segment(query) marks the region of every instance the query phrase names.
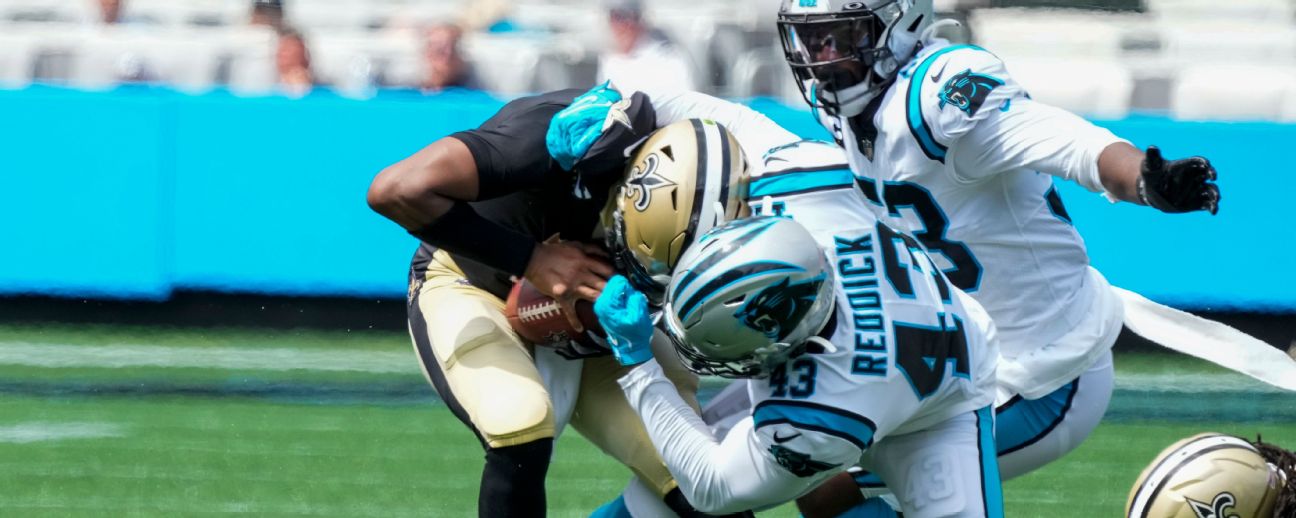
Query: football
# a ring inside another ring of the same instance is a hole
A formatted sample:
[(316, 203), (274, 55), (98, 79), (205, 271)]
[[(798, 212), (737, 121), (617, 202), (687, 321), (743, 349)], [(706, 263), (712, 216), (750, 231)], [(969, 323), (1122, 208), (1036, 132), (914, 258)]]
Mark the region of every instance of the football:
[[(583, 333), (577, 333), (562, 313), (560, 304), (554, 299), (541, 293), (528, 281), (522, 280), (513, 284), (506, 302), (505, 314), (511, 326), (520, 337), (533, 344), (550, 346), (563, 344), (574, 339), (580, 341), (587, 340)], [(576, 303), (577, 315), (586, 328), (601, 337), (605, 335), (593, 311), (593, 304), (583, 299)]]

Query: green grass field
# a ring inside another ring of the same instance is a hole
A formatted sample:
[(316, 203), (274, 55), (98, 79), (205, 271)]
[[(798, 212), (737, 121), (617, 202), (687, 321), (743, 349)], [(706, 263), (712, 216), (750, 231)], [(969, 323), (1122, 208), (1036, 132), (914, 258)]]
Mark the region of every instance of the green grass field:
[[(403, 335), (368, 332), (349, 333), (152, 330), (148, 329), (0, 327), (0, 516), (193, 516), (234, 513), (258, 516), (474, 516), (481, 452), (474, 438), (430, 395)], [(1118, 389), (1107, 421), (1078, 451), (1042, 470), (1005, 485), (1009, 516), (1086, 517), (1118, 515), (1132, 480), (1159, 449), (1184, 436), (1208, 430), (1247, 435), (1262, 433), (1269, 440), (1296, 447), (1296, 398), (1200, 362), (1169, 354), (1118, 355)], [(551, 517), (583, 516), (618, 493), (629, 474), (573, 432), (559, 442), (548, 483)], [(786, 506), (762, 516), (797, 516)]]

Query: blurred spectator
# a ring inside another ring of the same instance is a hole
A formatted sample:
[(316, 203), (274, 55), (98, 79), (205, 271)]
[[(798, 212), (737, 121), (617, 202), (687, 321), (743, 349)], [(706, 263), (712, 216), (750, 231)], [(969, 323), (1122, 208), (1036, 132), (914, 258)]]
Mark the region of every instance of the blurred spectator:
[(309, 50), (301, 33), (285, 27), (279, 34), (276, 56), (276, 65), (279, 90), (293, 96), (301, 96), (307, 94), (314, 86), (315, 82), (311, 67)]
[(157, 23), (155, 19), (137, 16), (127, 16), (123, 14), (124, 7), (122, 0), (98, 0), (99, 8), (99, 16), (96, 21), (106, 25), (119, 25), (142, 24)]
[(471, 65), (464, 59), (460, 47), (463, 32), (459, 26), (452, 24), (438, 24), (426, 28), (423, 34), (423, 78), (420, 83), (420, 88), (426, 92), (434, 92), (453, 87), (476, 89), (480, 87)]
[(249, 23), (255, 26), (266, 26), (277, 30), (283, 27), (284, 17), (284, 11), (282, 0), (254, 0)]
[(120, 20), (122, 7), (121, 0), (99, 0), (100, 12), (100, 19), (104, 25), (108, 25), (117, 24)]
[(689, 58), (662, 33), (652, 27), (644, 20), (642, 0), (605, 0), (604, 4), (607, 9), (612, 38), (611, 49), (600, 56), (598, 75), (600, 81), (610, 79), (622, 90), (696, 89)]

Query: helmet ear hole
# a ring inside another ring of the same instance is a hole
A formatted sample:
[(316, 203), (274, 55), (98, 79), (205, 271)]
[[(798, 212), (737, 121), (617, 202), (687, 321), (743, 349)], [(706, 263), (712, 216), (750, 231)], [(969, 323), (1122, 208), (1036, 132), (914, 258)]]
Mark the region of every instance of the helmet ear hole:
[(744, 302), (746, 298), (745, 294), (736, 297), (725, 302), (724, 303), (725, 306), (730, 307), (738, 306)]
[(674, 161), (674, 158), (672, 146), (668, 145), (661, 148), (661, 152), (670, 160)]

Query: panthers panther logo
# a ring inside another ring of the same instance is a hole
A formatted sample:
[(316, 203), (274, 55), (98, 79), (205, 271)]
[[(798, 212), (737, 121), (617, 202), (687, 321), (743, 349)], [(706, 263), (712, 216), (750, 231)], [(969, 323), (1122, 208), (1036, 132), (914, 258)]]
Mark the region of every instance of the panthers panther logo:
[(1198, 518), (1238, 518), (1237, 514), (1229, 511), (1235, 510), (1235, 497), (1226, 491), (1215, 496), (1211, 503), (1199, 502), (1185, 497), (1185, 499)]
[(810, 309), (825, 278), (824, 274), (815, 278), (793, 284), (788, 276), (779, 282), (765, 288), (750, 299), (735, 315), (743, 324), (764, 334), (772, 340), (780, 341), (786, 338)]
[(980, 108), (992, 90), (1004, 84), (1003, 80), (987, 75), (974, 73), (969, 69), (952, 77), (944, 86), (939, 96), (941, 110), (947, 105), (951, 105), (963, 111), (970, 116), (975, 114)]
[(825, 463), (811, 459), (809, 455), (786, 448), (777, 444), (771, 446), (768, 451), (773, 456), (777, 463), (797, 477), (808, 477), (837, 467), (840, 465)]

